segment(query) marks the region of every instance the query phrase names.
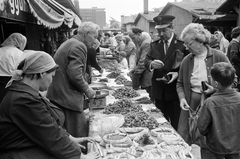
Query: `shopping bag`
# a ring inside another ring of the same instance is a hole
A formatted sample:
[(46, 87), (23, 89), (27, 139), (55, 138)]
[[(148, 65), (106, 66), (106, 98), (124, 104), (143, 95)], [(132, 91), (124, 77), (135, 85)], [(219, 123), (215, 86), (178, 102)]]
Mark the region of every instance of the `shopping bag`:
[(200, 104), (199, 105), (195, 111), (191, 109), (189, 109), (189, 132), (192, 143), (193, 144), (195, 144), (201, 147), (205, 147), (206, 145), (206, 140), (205, 136), (201, 135), (199, 130), (197, 126), (197, 122), (199, 115), (201, 111), (201, 107), (203, 103), (203, 102), (206, 98), (205, 95), (202, 95)]

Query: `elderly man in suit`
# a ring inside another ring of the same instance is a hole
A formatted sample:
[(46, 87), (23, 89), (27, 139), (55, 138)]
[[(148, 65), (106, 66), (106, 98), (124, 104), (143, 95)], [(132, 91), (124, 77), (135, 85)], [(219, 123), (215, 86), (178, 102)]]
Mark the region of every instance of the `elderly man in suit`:
[(149, 94), (149, 96), (152, 100), (151, 89), (151, 84), (152, 72), (148, 71), (144, 66), (144, 61), (148, 52), (149, 52), (150, 48), (151, 39), (150, 35), (139, 28), (138, 27), (135, 27), (131, 28), (129, 32), (128, 31), (129, 36), (135, 44), (136, 46), (136, 61), (135, 66), (129, 73), (130, 77), (132, 78), (133, 88), (134, 89), (136, 90), (140, 88), (143, 89), (145, 89)]
[(173, 22), (172, 22), (175, 17), (170, 15), (159, 15), (153, 19), (156, 24), (156, 28), (158, 32), (160, 39), (155, 41), (151, 43), (149, 52), (146, 57), (145, 62), (145, 66), (149, 71), (153, 71), (152, 84), (152, 95), (154, 99), (156, 107), (160, 109), (164, 115), (165, 118), (171, 123), (173, 127), (177, 130), (179, 117), (180, 113), (180, 105), (178, 97), (176, 90), (176, 84), (178, 76), (178, 72), (181, 62), (183, 58), (187, 53), (186, 49), (182, 42), (173, 31)]
[(59, 65), (59, 69), (57, 69), (54, 79), (48, 90), (47, 96), (52, 103), (60, 107), (63, 111), (65, 115), (65, 120), (64, 125), (66, 129), (72, 136), (77, 137), (84, 137), (88, 136), (88, 125), (83, 111), (84, 99), (85, 94), (88, 98), (92, 98), (95, 96), (95, 92), (88, 84), (85, 77), (86, 76), (87, 58), (87, 47), (92, 47), (98, 35), (99, 26), (91, 22), (85, 22), (80, 25), (78, 29), (78, 33), (71, 38), (65, 41), (58, 49), (54, 57), (55, 62)]

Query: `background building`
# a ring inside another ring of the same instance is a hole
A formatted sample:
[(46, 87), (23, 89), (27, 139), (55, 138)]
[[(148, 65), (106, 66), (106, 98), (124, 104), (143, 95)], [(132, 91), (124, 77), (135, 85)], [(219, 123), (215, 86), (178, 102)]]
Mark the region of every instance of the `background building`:
[(100, 8), (95, 7), (91, 8), (80, 8), (80, 14), (82, 18), (82, 21), (90, 21), (95, 23), (99, 25), (101, 29), (105, 27), (106, 25), (106, 13), (104, 8)]

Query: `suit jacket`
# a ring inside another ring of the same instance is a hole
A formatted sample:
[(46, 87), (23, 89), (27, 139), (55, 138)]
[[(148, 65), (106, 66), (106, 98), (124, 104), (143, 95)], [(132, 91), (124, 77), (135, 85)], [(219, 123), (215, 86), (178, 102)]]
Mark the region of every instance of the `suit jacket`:
[(150, 49), (150, 47), (151, 39), (146, 37), (142, 40), (141, 44), (137, 45), (136, 44), (137, 49), (136, 58), (136, 65), (134, 69), (134, 74), (139, 74), (141, 75), (140, 79), (140, 83), (143, 88), (151, 86), (151, 84), (152, 72), (148, 71), (145, 67), (144, 64), (145, 58), (146, 60), (146, 55), (147, 55)]
[(64, 42), (59, 48), (54, 56), (54, 60), (59, 66), (53, 79), (53, 81), (48, 90), (47, 97), (52, 101), (68, 109), (82, 112), (83, 110), (84, 97), (84, 93), (86, 93), (89, 88), (88, 84), (85, 78), (87, 55), (87, 49), (85, 45), (84, 45), (80, 36), (77, 35), (72, 38)]
[(161, 100), (162, 95), (163, 91), (165, 95), (165, 100), (169, 101), (172, 100), (178, 100), (178, 96), (176, 90), (176, 84), (177, 80), (176, 80), (170, 84), (166, 84), (162, 81), (156, 81), (156, 78), (161, 78), (169, 72), (178, 72), (179, 68), (179, 66), (175, 68), (174, 66), (176, 62), (179, 53), (184, 54), (184, 56), (188, 54), (188, 52), (183, 44), (183, 42), (176, 37), (175, 33), (170, 44), (169, 45), (166, 55), (165, 56), (164, 47), (164, 43), (160, 40), (155, 41), (151, 43), (150, 48), (150, 50), (146, 57), (145, 61), (145, 65), (146, 69), (150, 70), (150, 65), (152, 61), (156, 59), (160, 60), (164, 63), (164, 67), (160, 69), (154, 69), (153, 71), (152, 84), (152, 92), (153, 98)]

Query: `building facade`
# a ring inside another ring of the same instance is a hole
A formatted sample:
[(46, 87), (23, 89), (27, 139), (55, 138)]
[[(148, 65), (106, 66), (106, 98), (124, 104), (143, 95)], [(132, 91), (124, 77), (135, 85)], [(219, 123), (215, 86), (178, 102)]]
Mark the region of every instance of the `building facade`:
[(100, 8), (94, 7), (92, 8), (80, 8), (80, 14), (81, 16), (83, 21), (90, 21), (95, 23), (99, 25), (102, 30), (105, 26), (106, 28), (106, 13), (104, 8)]

